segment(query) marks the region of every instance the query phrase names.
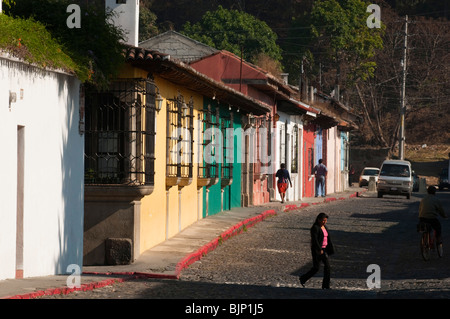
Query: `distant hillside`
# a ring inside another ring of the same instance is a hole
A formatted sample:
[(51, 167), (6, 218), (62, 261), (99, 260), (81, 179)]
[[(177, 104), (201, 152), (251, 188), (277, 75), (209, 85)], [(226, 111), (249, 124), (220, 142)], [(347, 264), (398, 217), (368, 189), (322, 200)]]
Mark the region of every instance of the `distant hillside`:
[[(449, 9), (449, 1), (433, 0), (410, 1), (404, 0), (375, 0), (370, 2), (382, 5), (382, 20), (387, 26), (384, 50), (375, 56), (379, 71), (373, 87), (377, 89), (371, 92), (369, 87), (362, 92), (367, 98), (366, 102), (369, 109), (373, 109), (369, 116), (376, 125), (380, 124), (385, 144), (378, 141), (378, 145), (384, 147), (394, 147), (400, 117), (398, 109), (400, 105), (402, 47), (403, 43), (403, 17), (407, 14), (411, 17), (410, 33), (414, 34), (409, 40), (407, 89), (406, 144), (450, 144), (450, 133), (447, 129), (450, 125), (450, 76), (448, 72), (450, 57), (448, 50), (450, 44)], [(198, 22), (207, 10), (215, 10), (219, 4), (228, 9), (242, 10), (266, 22), (278, 35), (278, 41), (284, 52), (284, 62), (290, 56), (298, 54), (300, 49), (306, 45), (299, 31), (291, 32), (295, 22), (307, 17), (315, 1), (311, 0), (278, 0), (256, 1), (226, 0), (168, 0), (164, 1), (142, 0), (157, 17), (157, 23), (161, 33), (171, 27), (179, 32), (186, 21), (193, 23)], [(354, 141), (360, 144), (371, 144), (375, 147), (374, 129), (370, 127), (366, 116)], [(352, 87), (345, 89), (341, 87), (344, 97), (344, 101), (358, 113), (364, 115), (359, 96)], [(289, 80), (296, 83), (296, 65), (287, 63), (284, 72), (290, 73)], [(334, 82), (335, 70), (330, 69), (327, 74), (322, 72), (321, 83)], [(317, 76), (312, 75), (309, 84), (318, 87)], [(294, 41), (297, 46), (295, 53), (291, 45)], [(327, 95), (331, 93), (329, 89), (322, 88)], [(370, 94), (379, 94), (371, 101)], [(321, 62), (316, 59), (316, 65)]]
[(416, 145), (421, 145), (425, 144), (430, 145), (450, 145), (450, 109), (431, 107), (420, 110), (414, 110), (407, 114), (406, 125), (406, 131), (405, 136), (407, 144)]
[(427, 185), (437, 185), (439, 173), (441, 172), (442, 168), (448, 167), (450, 149), (450, 145), (434, 145), (424, 144), (422, 145), (407, 145), (405, 152), (405, 158), (411, 162), (413, 170), (421, 177), (427, 179)]

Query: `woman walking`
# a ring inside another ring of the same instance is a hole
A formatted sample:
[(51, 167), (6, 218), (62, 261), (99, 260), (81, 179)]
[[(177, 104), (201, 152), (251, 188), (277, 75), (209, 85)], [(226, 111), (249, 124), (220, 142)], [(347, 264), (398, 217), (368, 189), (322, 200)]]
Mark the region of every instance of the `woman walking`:
[(292, 183), (290, 179), (290, 175), (288, 170), (286, 168), (284, 163), (280, 165), (280, 169), (276, 172), (276, 177), (278, 178), (277, 187), (280, 194), (281, 199), (281, 203), (284, 203), (285, 199), (285, 195), (288, 185), (288, 181), (290, 185), (292, 188)]
[(323, 262), (324, 266), (324, 273), (322, 285), (322, 289), (330, 289), (330, 266), (328, 256), (334, 254), (334, 248), (326, 225), (328, 217), (325, 213), (321, 213), (317, 216), (313, 225), (310, 230), (311, 236), (311, 248), (313, 263), (313, 267), (304, 275), (300, 276), (300, 282), (302, 286), (313, 276), (319, 271), (320, 262)]

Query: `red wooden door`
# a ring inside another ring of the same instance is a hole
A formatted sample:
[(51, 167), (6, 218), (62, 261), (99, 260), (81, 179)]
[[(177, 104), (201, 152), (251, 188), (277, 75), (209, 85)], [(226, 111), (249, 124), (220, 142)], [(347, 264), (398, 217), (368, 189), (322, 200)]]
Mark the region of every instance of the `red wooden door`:
[(304, 126), (303, 141), (303, 178), (302, 176), (303, 182), (303, 197), (314, 197), (314, 186), (315, 180), (313, 175), (314, 159), (314, 126)]

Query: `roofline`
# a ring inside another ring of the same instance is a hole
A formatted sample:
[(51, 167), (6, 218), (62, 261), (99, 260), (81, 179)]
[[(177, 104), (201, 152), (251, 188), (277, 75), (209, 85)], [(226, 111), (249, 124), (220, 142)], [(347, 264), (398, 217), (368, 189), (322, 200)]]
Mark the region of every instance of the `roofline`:
[(219, 50), (206, 44), (191, 38), (185, 35), (174, 30), (168, 30), (168, 31), (161, 33), (155, 36), (140, 42), (139, 42), (138, 46), (140, 46), (140, 45), (150, 41), (151, 40), (162, 38), (164, 36), (168, 34), (174, 34), (178, 36), (182, 37), (193, 42), (198, 45), (200, 45), (204, 47), (212, 49), (214, 51), (219, 51)]
[(73, 77), (78, 79), (79, 80), (75, 72), (69, 72), (60, 68), (43, 67), (38, 65), (37, 64), (28, 62), (22, 59), (15, 56), (9, 52), (4, 50), (0, 49), (0, 59), (8, 61), (12, 63), (16, 63), (21, 64), (28, 67), (32, 67), (38, 69), (43, 72), (46, 72), (57, 73)]
[[(283, 87), (285, 91), (287, 91), (291, 93), (295, 93), (295, 91), (291, 88), (289, 84), (285, 84), (283, 80), (278, 78), (272, 74), (268, 71), (254, 64), (242, 59), (242, 63), (253, 69), (258, 72), (259, 72), (269, 80), (276, 83), (279, 86)], [(225, 50), (219, 50), (216, 52), (211, 53), (213, 54), (207, 55), (193, 62), (198, 62), (206, 59), (210, 57), (215, 55), (222, 54), (230, 57), (235, 59), (240, 62), (242, 58), (233, 53), (229, 51)]]
[[(245, 107), (247, 111), (251, 110), (259, 114), (263, 114), (272, 111), (272, 107), (246, 95), (207, 76), (199, 72), (187, 64), (177, 59), (171, 59), (169, 55), (155, 51), (139, 47), (131, 46), (127, 46), (126, 53), (126, 62), (130, 63), (136, 67), (140, 67), (159, 76), (164, 78), (164, 73), (174, 72), (183, 77), (189, 77), (197, 80), (197, 86), (194, 82), (186, 88), (198, 92), (207, 97), (212, 98), (215, 96), (224, 101), (235, 106)], [(182, 80), (166, 77), (167, 80), (181, 84)], [(239, 103), (242, 105), (235, 105)]]
[[(199, 72), (193, 68), (183, 62), (179, 60), (167, 60), (175, 66), (204, 81), (213, 88), (226, 92), (230, 94), (233, 94), (244, 100), (246, 100), (262, 108), (267, 112), (272, 111), (270, 106), (255, 99), (234, 89), (215, 80)], [(213, 98), (218, 92), (211, 91), (208, 97)]]

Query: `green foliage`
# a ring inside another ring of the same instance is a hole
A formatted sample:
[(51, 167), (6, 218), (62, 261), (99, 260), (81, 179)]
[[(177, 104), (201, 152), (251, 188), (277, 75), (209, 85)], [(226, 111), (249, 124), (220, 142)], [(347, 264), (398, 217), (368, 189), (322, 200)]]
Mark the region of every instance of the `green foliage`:
[(351, 64), (349, 75), (354, 79), (360, 78), (364, 80), (369, 77), (373, 76), (376, 64), (369, 59), (374, 57), (376, 50), (383, 48), (382, 34), (384, 27), (380, 29), (374, 28), (372, 29), (367, 26), (367, 19), (370, 13), (365, 12), (369, 3), (361, 0), (322, 0), (315, 3), (311, 13), (311, 29), (314, 40), (322, 42), (321, 48), (326, 52), (325, 58), (326, 58), (338, 67), (340, 63), (346, 63)]
[(32, 19), (14, 19), (4, 14), (0, 14), (0, 48), (15, 56), (35, 65), (45, 68), (47, 67), (57, 69), (61, 69), (67, 72), (72, 73), (79, 71), (75, 62), (64, 52), (65, 48), (57, 42), (42, 24)]
[(154, 13), (150, 11), (151, 10), (141, 3), (140, 5), (139, 14), (139, 42), (145, 41), (146, 40), (157, 35), (159, 31), (158, 32), (158, 27), (156, 25), (157, 16)]
[(10, 8), (6, 8), (5, 13), (12, 17), (28, 19), (32, 18), (37, 21), (41, 22), (57, 41), (64, 47), (64, 52), (78, 65), (75, 69), (77, 76), (84, 82), (89, 82), (98, 86), (106, 86), (110, 78), (115, 76), (124, 61), (123, 56), (123, 44), (119, 41), (123, 41), (123, 31), (117, 28), (107, 20), (111, 17), (111, 13), (106, 13), (103, 7), (92, 6), (86, 5), (84, 1), (80, 1), (81, 13), (81, 28), (68, 28), (67, 23), (67, 19), (71, 13), (66, 12), (68, 5), (74, 3), (74, 1), (68, 0), (40, 0), (38, 6), (34, 0), (16, 0)]
[(227, 10), (220, 6), (216, 11), (210, 11), (206, 12), (198, 23), (194, 24), (187, 22), (184, 26), (181, 32), (187, 36), (220, 50), (227, 50), (237, 55), (241, 55), (241, 48), (243, 51), (243, 58), (248, 61), (253, 62), (256, 57), (259, 53), (263, 53), (277, 61), (281, 60), (281, 48), (276, 44), (277, 36), (265, 22), (257, 19), (253, 16), (244, 12), (236, 10)]

